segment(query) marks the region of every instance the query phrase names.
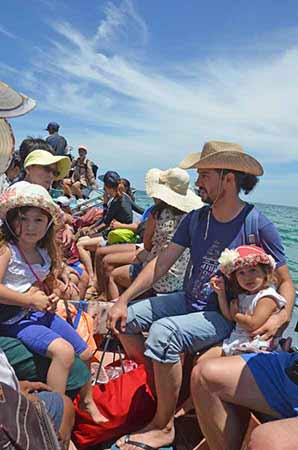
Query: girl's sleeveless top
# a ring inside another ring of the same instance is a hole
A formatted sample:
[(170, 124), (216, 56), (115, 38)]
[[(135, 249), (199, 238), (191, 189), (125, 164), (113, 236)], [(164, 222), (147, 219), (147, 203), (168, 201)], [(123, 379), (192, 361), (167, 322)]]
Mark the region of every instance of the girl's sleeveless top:
[[(161, 213), (159, 218), (156, 220), (156, 224), (152, 240), (152, 248), (148, 256), (147, 263), (156, 256), (170, 243), (177, 228), (184, 215), (175, 216), (170, 209), (164, 209)], [(188, 248), (183, 253), (166, 274), (158, 281), (153, 285), (153, 289), (158, 293), (169, 293), (183, 290), (183, 282), (186, 268), (190, 258), (190, 252)]]
[[(3, 285), (10, 289), (24, 294), (37, 280), (22, 257), (18, 249), (14, 244), (8, 243), (7, 245), (9, 248), (11, 253), (11, 257), (5, 274), (2, 281)], [(51, 264), (51, 259), (46, 249), (41, 248), (37, 248), (40, 255), (43, 260), (43, 264), (32, 264), (32, 268), (41, 281), (45, 280), (50, 272)], [(19, 316), (21, 311), (25, 311), (20, 307), (0, 304), (0, 324), (17, 315)]]

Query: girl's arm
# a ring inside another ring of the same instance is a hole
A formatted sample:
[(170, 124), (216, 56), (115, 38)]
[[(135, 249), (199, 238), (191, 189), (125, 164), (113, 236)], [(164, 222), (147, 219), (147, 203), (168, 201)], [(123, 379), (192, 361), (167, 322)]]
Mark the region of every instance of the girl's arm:
[(262, 326), (277, 309), (277, 304), (275, 300), (271, 297), (264, 297), (259, 300), (256, 306), (255, 310), (253, 314), (248, 314), (236, 313), (235, 318), (236, 322), (248, 331), (252, 331)]
[(151, 213), (149, 215), (145, 225), (143, 241), (144, 245), (144, 247), (147, 251), (151, 251), (152, 247), (152, 240), (155, 229), (156, 223), (154, 218)]
[(222, 314), (229, 320), (234, 320), (231, 315), (230, 308), (227, 298), (225, 289), (225, 285), (224, 278), (220, 276), (215, 276), (211, 278), (211, 285), (213, 289), (216, 293), (218, 298), (219, 307)]

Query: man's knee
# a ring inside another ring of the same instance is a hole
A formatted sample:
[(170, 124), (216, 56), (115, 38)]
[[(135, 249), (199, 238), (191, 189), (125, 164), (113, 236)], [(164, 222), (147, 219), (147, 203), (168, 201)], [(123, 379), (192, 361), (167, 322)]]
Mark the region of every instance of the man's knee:
[(174, 322), (169, 318), (163, 318), (152, 323), (146, 343), (146, 356), (147, 356), (164, 363), (177, 363), (180, 359), (180, 353), (184, 351), (183, 337), (180, 330)]
[(281, 450), (281, 448), (277, 442), (276, 446), (276, 436), (272, 435), (271, 424), (264, 424), (257, 427), (253, 430), (249, 440), (248, 447), (249, 450), (265, 450), (263, 449), (277, 450), (277, 449)]
[(217, 359), (212, 359), (208, 360), (199, 360), (195, 367), (193, 368), (191, 376), (191, 391), (194, 396), (199, 388), (208, 389), (213, 385), (217, 385), (220, 381), (220, 368)]
[(261, 425), (257, 427), (253, 430), (249, 440), (248, 446), (248, 450), (262, 450), (266, 449), (275, 450), (293, 450), (298, 449), (298, 446), (296, 434), (296, 428), (298, 421), (298, 419), (288, 419), (286, 420), (281, 420), (269, 422)]

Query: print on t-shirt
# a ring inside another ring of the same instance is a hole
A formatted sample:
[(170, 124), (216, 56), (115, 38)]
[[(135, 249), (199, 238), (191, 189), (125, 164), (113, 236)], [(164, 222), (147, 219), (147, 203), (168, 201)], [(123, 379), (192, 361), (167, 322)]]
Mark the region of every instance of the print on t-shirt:
[(213, 291), (210, 284), (210, 280), (213, 275), (217, 272), (218, 266), (218, 259), (220, 255), (222, 247), (222, 243), (216, 239), (208, 249), (206, 254), (203, 256), (201, 265), (197, 267), (197, 273), (192, 275), (192, 281), (189, 285), (186, 292), (187, 296), (193, 300), (191, 301), (199, 300), (202, 302), (207, 303), (208, 298)]

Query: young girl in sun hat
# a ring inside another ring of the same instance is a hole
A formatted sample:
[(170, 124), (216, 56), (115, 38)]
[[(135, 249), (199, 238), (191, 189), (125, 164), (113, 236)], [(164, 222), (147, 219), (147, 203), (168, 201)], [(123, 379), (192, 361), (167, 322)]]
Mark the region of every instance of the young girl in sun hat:
[[(254, 330), (262, 326), (268, 319), (273, 314), (277, 312), (286, 305), (286, 301), (276, 290), (273, 284), (273, 274), (275, 267), (275, 262), (271, 255), (269, 255), (260, 247), (253, 245), (244, 245), (232, 250), (226, 249), (221, 253), (219, 260), (219, 269), (227, 277), (217, 276), (213, 277), (211, 281), (212, 286), (218, 297), (219, 306), (223, 315), (227, 318), (236, 322), (236, 326), (229, 337), (223, 341), (223, 354), (230, 355), (246, 352), (270, 351), (276, 349), (277, 345), (276, 341), (272, 339), (268, 341), (263, 340), (258, 336), (254, 338), (250, 338), (250, 331)], [(227, 291), (231, 292), (235, 298), (229, 302), (227, 296)]]
[[(49, 274), (57, 275), (60, 258), (56, 246), (55, 235), (56, 227), (61, 226), (62, 216), (60, 208), (56, 205), (48, 193), (42, 186), (21, 182), (14, 185), (4, 192), (0, 198), (0, 217), (3, 221), (0, 232), (0, 335), (19, 338), (29, 349), (38, 354), (49, 357), (51, 361), (47, 376), (47, 384), (55, 391), (64, 394), (68, 375), (73, 363), (74, 353), (78, 354), (82, 360), (87, 362), (91, 357), (91, 351), (83, 340), (70, 325), (54, 313), (59, 298), (47, 288), (45, 281)], [(87, 410), (97, 422), (106, 420), (97, 409), (90, 393), (90, 383), (81, 392), (81, 407)]]
[[(135, 263), (114, 269), (110, 275), (109, 280), (109, 298), (113, 299), (119, 295), (119, 286), (124, 287), (128, 287), (138, 275), (144, 266), (159, 254), (164, 249), (168, 246), (178, 226), (186, 213), (204, 206), (201, 200), (190, 188), (190, 178), (186, 171), (177, 167), (163, 171), (155, 168), (148, 170), (146, 177), (146, 192), (149, 197), (153, 198), (155, 204), (151, 210), (145, 225), (144, 238), (144, 246), (145, 250), (137, 255)], [(185, 271), (189, 261), (190, 255), (189, 250), (185, 250), (182, 254), (165, 275), (153, 285), (153, 290), (155, 295), (168, 294), (182, 290)]]

